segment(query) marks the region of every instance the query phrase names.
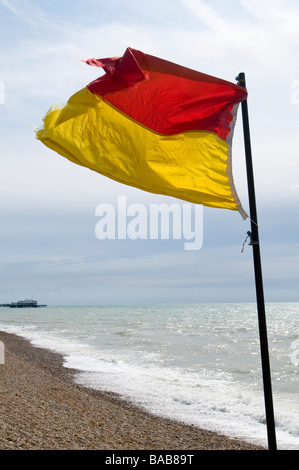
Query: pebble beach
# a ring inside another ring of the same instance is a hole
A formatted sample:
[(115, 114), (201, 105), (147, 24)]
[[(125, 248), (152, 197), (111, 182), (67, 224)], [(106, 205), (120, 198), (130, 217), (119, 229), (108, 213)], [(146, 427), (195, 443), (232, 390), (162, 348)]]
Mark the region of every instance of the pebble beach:
[(73, 371), (63, 366), (63, 356), (44, 349), (33, 347), (30, 342), (16, 335), (0, 332), (0, 339), (5, 345), (5, 363), (0, 365), (0, 450), (195, 450), (263, 450), (260, 447), (181, 423), (159, 417), (145, 412), (129, 402), (114, 394), (91, 390), (75, 383)]

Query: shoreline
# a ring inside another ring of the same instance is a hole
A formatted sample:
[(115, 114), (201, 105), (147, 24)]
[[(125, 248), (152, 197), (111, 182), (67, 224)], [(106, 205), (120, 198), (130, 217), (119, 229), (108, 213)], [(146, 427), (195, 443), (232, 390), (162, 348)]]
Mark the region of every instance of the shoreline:
[(48, 350), (34, 347), (29, 341), (22, 337), (0, 331), (0, 340), (5, 344), (5, 364), (0, 364), (0, 450), (194, 450), (266, 450), (260, 446), (248, 443), (189, 425), (150, 414), (115, 394), (107, 392), (96, 391), (75, 383), (74, 377), (77, 372), (63, 366), (63, 356)]

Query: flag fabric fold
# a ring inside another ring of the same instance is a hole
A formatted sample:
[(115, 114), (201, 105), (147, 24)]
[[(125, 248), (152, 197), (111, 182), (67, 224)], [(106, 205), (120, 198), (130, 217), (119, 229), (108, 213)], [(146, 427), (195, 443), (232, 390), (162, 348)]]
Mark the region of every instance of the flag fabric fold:
[(44, 118), (42, 128), (37, 131), (36, 137), (47, 146), (76, 164), (81, 165), (124, 184), (154, 193), (161, 194), (212, 207), (238, 210), (244, 218), (248, 217), (242, 207), (235, 188), (232, 172), (232, 137), (239, 103), (247, 98), (247, 91), (243, 87), (218, 78), (207, 75), (133, 49), (128, 47), (123, 57), (100, 59), (87, 59), (86, 63), (102, 68), (105, 73), (72, 96), (64, 107), (50, 109)]

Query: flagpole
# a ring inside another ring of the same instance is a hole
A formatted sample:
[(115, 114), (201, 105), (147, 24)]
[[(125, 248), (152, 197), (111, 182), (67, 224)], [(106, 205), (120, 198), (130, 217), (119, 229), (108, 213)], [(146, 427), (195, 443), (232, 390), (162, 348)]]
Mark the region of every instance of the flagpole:
[[(242, 112), (244, 139), (246, 162), (249, 200), (251, 227), (251, 244), (253, 248), (253, 254), (257, 305), (259, 329), (261, 357), (263, 378), (267, 431), (269, 450), (277, 450), (274, 415), (270, 366), (267, 333), (265, 307), (261, 263), (257, 214), (256, 206), (254, 182), (251, 148), (248, 111), (247, 99), (242, 102)], [(246, 88), (245, 74), (241, 72), (236, 79), (239, 85)]]

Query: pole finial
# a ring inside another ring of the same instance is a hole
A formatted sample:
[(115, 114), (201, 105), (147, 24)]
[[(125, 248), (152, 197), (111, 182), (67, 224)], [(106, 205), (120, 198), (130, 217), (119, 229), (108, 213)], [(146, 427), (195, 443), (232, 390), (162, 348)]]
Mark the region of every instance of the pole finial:
[(238, 85), (241, 86), (246, 87), (245, 80), (245, 74), (244, 72), (240, 72), (238, 76), (236, 78), (237, 82), (238, 80)]

